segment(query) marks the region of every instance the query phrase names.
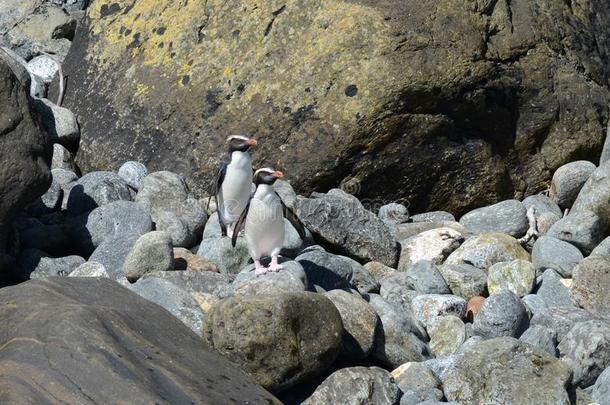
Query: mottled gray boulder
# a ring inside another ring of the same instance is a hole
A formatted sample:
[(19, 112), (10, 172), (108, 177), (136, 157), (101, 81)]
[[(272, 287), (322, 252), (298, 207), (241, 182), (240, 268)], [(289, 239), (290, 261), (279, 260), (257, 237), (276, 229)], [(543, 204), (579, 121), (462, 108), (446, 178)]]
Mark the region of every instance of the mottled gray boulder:
[(453, 315), (461, 319), (465, 317), (467, 302), (463, 298), (447, 294), (425, 294), (413, 297), (411, 306), (415, 316), (419, 321), (428, 326), (437, 318), (442, 316)]
[(68, 275), (71, 277), (91, 277), (108, 278), (110, 277), (105, 268), (101, 263), (96, 262), (92, 261), (88, 261), (80, 265)]
[(487, 282), (489, 294), (491, 295), (505, 289), (509, 290), (516, 294), (519, 298), (529, 294), (533, 290), (536, 278), (536, 273), (534, 267), (531, 262), (524, 260), (514, 260), (509, 262), (500, 262), (493, 265), (488, 269), (488, 275)]
[(410, 266), (406, 271), (406, 280), (409, 287), (419, 292), (427, 294), (448, 294), (451, 292), (448, 286), (440, 272), (438, 266), (429, 261), (419, 261)]
[(600, 218), (594, 213), (590, 211), (572, 211), (569, 215), (556, 222), (548, 231), (547, 235), (570, 243), (577, 247), (587, 256), (604, 238), (604, 234)]
[(147, 272), (166, 271), (173, 269), (173, 251), (170, 238), (167, 233), (160, 231), (154, 231), (145, 234), (139, 237), (125, 261), (123, 265), (123, 272), (125, 276), (130, 282), (134, 282)]
[(427, 401), (440, 401), (444, 398), (444, 394), (440, 389), (436, 388), (429, 389), (425, 389), (416, 391), (409, 391), (403, 392), (403, 396), (402, 396), (400, 401), (400, 405), (419, 405)]
[(273, 184), (273, 188), (280, 197), (286, 206), (294, 209), (295, 204), (297, 195), (290, 183), (285, 180), (279, 179)]
[(566, 388), (570, 375), (568, 368), (555, 358), (542, 350), (513, 338), (501, 337), (478, 343), (475, 347), (468, 351), (468, 355), (459, 358), (443, 383), (443, 390), (448, 400), (466, 404), (489, 404), (493, 403), (512, 404), (528, 404), (569, 405), (570, 401)]
[(563, 209), (571, 207), (583, 186), (588, 179), (597, 167), (591, 162), (582, 160), (568, 163), (558, 168), (553, 175), (550, 191), (551, 198)]
[(405, 271), (414, 264), (420, 261), (429, 261), (435, 264), (442, 264), (445, 259), (456, 249), (457, 249), (464, 240), (462, 234), (448, 227), (443, 227), (423, 232), (410, 238), (401, 241), (401, 251), (398, 266), (398, 271)]
[(528, 327), (529, 320), (526, 309), (520, 300), (512, 291), (506, 290), (502, 290), (492, 295), (487, 299), (474, 319), (474, 333), (487, 339), (496, 337), (509, 336), (518, 338)]
[(261, 386), (274, 391), (280, 391), (321, 373), (328, 369), (340, 352), (343, 329), (340, 314), (329, 299), (320, 294), (306, 293), (287, 293), (269, 296), (265, 295), (236, 296), (217, 302), (208, 313), (205, 328), (205, 339), (215, 350), (248, 372)]
[(515, 200), (506, 200), (490, 206), (477, 209), (469, 212), (461, 217), (459, 223), (465, 227), (470, 231), (477, 234), (492, 233), (504, 233), (516, 237), (520, 237), (524, 235), (528, 228), (528, 222), (526, 214), (527, 211), (522, 202)]
[(430, 323), (427, 330), (430, 337), (429, 347), (434, 356), (438, 357), (447, 355), (451, 355), (457, 352), (460, 347), (466, 340), (466, 329), (464, 324), (461, 319), (455, 316), (450, 315), (437, 318)]
[(280, 263), (284, 268), (277, 272), (268, 272), (264, 275), (258, 276), (254, 275), (255, 265), (251, 264), (245, 267), (236, 277), (232, 284), (234, 295), (259, 295), (263, 294), (270, 295), (282, 293), (299, 292), (307, 291), (308, 283), (307, 277), (303, 268), (299, 262), (287, 260), (281, 260)]
[(608, 316), (610, 309), (610, 298), (608, 294), (610, 293), (610, 258), (601, 256), (591, 256), (580, 262), (575, 268), (573, 274), (572, 293), (574, 298), (578, 305), (593, 312)]
[(468, 264), (445, 264), (439, 267), (439, 270), (451, 290), (451, 293), (467, 300), (475, 296), (483, 296), (487, 288), (487, 275), (483, 270)]
[(85, 259), (79, 256), (70, 256), (54, 258), (42, 251), (34, 249), (27, 249), (22, 251), (17, 261), (16, 275), (22, 280), (58, 276), (68, 276), (72, 271), (85, 262)]
[(140, 235), (136, 234), (116, 234), (107, 239), (98, 246), (89, 258), (89, 261), (94, 261), (98, 262), (104, 266), (111, 278), (116, 280), (124, 277), (123, 270), (123, 266), (127, 258)]
[(159, 305), (165, 309), (185, 324), (198, 335), (202, 336), (203, 326), (205, 320), (205, 316), (196, 300), (189, 293), (170, 282), (159, 278), (151, 277), (152, 278), (143, 279), (130, 286), (130, 289), (142, 297)]
[(583, 211), (590, 211), (595, 213), (600, 218), (606, 229), (610, 229), (610, 204), (607, 203), (610, 199), (610, 161), (606, 161), (599, 166), (591, 175), (581, 190), (572, 207), (572, 213)]
[[(76, 169), (72, 155), (69, 150), (60, 144), (56, 143), (53, 146), (53, 153), (51, 166), (52, 170), (57, 169), (62, 169), (71, 171), (75, 171)], [(73, 179), (76, 180), (76, 178)]]
[(472, 234), (463, 226), (457, 222), (453, 221), (445, 221), (441, 222), (420, 222), (412, 223), (412, 222), (400, 224), (395, 226), (394, 238), (399, 242), (429, 230), (446, 227), (453, 229), (465, 236)]
[(445, 211), (433, 211), (414, 215), (410, 217), (410, 221), (415, 223), (420, 222), (442, 222), (446, 221), (455, 222), (456, 220), (453, 214)]
[(606, 321), (592, 320), (577, 323), (573, 326), (564, 338), (560, 340), (558, 348), (562, 362), (564, 362), (572, 372), (572, 385), (584, 388), (588, 387), (594, 384), (599, 375), (610, 365), (610, 324)]
[(382, 333), (376, 335), (377, 339), (375, 346), (374, 358), (378, 360), (389, 367), (395, 368), (407, 362), (417, 362), (422, 361), (429, 357), (429, 349), (423, 340), (427, 340), (427, 335), (423, 327), (410, 312), (399, 306), (389, 302), (377, 295), (371, 293), (369, 301), (379, 316), (382, 324)]
[(195, 243), (196, 239), (195, 240), (196, 235), (192, 234), (189, 230), (188, 225), (173, 212), (164, 211), (157, 214), (155, 220), (155, 229), (159, 231), (164, 231), (169, 235), (172, 242), (172, 246), (179, 247), (190, 247)]
[(527, 197), (522, 201), (525, 208), (529, 210), (531, 207), (535, 207), (536, 217), (538, 217), (542, 214), (551, 214), (557, 217), (561, 218), (563, 215), (561, 208), (549, 197), (545, 195), (541, 194), (533, 195)]
[(350, 281), (352, 287), (356, 289), (360, 294), (379, 293), (380, 288), (380, 284), (368, 271), (365, 267), (353, 260), (346, 257), (343, 257), (344, 260), (349, 260), (352, 264), (352, 277)]
[(72, 146), (77, 145), (80, 138), (80, 129), (75, 115), (69, 109), (59, 106), (44, 98), (37, 98), (33, 100), (33, 105), (42, 119), (42, 122), (48, 133), (52, 142), (61, 144), (65, 146)]
[(59, 169), (51, 169), (52, 177), (62, 188), (69, 184), (78, 180), (78, 176), (71, 170), (64, 169), (59, 168)]
[(331, 300), (341, 315), (344, 330), (342, 338), (342, 347), (341, 354), (349, 359), (364, 359), (372, 353), (376, 339), (382, 328), (381, 321), (374, 308), (361, 297), (342, 290), (333, 290), (324, 294)]
[(28, 61), (26, 68), (30, 73), (35, 75), (42, 79), (46, 83), (50, 83), (58, 72), (59, 68), (58, 64), (50, 57), (46, 55), (39, 55)]
[(537, 347), (545, 351), (554, 357), (558, 357), (557, 346), (558, 343), (557, 338), (557, 332), (554, 331), (542, 325), (532, 325), (520, 336), (519, 340)]
[(556, 332), (557, 332), (557, 339), (560, 343), (563, 339), (576, 323), (589, 321), (595, 319), (595, 316), (586, 310), (574, 307), (549, 307), (551, 308), (546, 308), (535, 314), (530, 321), (530, 326), (537, 325), (542, 325)]
[(401, 396), (401, 392), (396, 383), (388, 371), (382, 369), (377, 367), (351, 367), (338, 370), (332, 374), (318, 386), (312, 395), (303, 402), (303, 405), (357, 404), (397, 405)]
[(610, 405), (610, 367), (607, 367), (598, 378), (596, 382), (591, 391), (591, 396), (594, 401), (600, 405)]
[(144, 178), (148, 175), (148, 171), (145, 165), (139, 162), (133, 161), (128, 161), (123, 164), (118, 170), (118, 174), (129, 186), (135, 190), (139, 190)]
[(468, 239), (446, 259), (445, 264), (469, 264), (481, 269), (486, 270), (492, 265), (499, 262), (510, 261), (519, 259), (524, 260), (529, 260), (530, 256), (527, 252), (519, 243), (516, 239), (508, 235), (500, 233), (491, 233), (485, 234), (477, 235)]
[(541, 274), (547, 269), (552, 269), (556, 271), (564, 277), (571, 277), (573, 268), (584, 258), (579, 249), (570, 243), (564, 241), (550, 236), (543, 236), (534, 243), (532, 251), (532, 262), (536, 270), (537, 274)]
[(543, 212), (543, 213), (535, 215), (536, 219), (536, 223), (538, 230), (538, 236), (542, 236), (546, 235), (551, 227), (563, 217), (563, 215), (559, 215), (549, 212)]
[(536, 294), (529, 294), (522, 298), (522, 302), (526, 308), (529, 317), (532, 318), (536, 314), (548, 307), (546, 303)]
[(98, 171), (89, 173), (80, 178), (70, 190), (67, 202), (67, 211), (68, 215), (78, 215), (91, 210), (99, 206), (103, 206), (114, 201), (122, 200), (131, 201), (132, 195), (126, 182), (117, 175), (111, 172)]
[(358, 199), (338, 189), (334, 189), (316, 198), (297, 197), (296, 213), (299, 218), (312, 233), (326, 243), (333, 245), (341, 252), (346, 255), (362, 261), (376, 260), (392, 267), (396, 265), (398, 253), (396, 243), (387, 225), (371, 212), (364, 208)]
[(422, 362), (408, 362), (393, 370), (391, 374), (398, 386), (403, 392), (410, 391), (417, 391), (438, 388), (440, 387), (440, 382), (427, 366)]
[(193, 271), (186, 270), (182, 271), (172, 271), (150, 272), (144, 274), (140, 280), (151, 278), (159, 278), (170, 282), (180, 288), (191, 293), (197, 293), (210, 294), (215, 296), (224, 291), (229, 287), (230, 283), (229, 277), (223, 274), (206, 271)]
[(313, 246), (304, 250), (300, 255), (295, 258), (295, 261), (299, 262), (303, 267), (310, 283), (320, 286), (326, 290), (340, 289), (349, 288), (353, 273), (353, 268), (352, 264), (341, 257), (327, 252), (319, 246)]
[(396, 273), (398, 271), (395, 269), (387, 266), (380, 262), (373, 261), (366, 263), (363, 267), (373, 278), (379, 282), (383, 279)]
[(610, 237), (607, 237), (594, 248), (590, 256), (599, 256), (610, 257)]
[(390, 203), (380, 207), (377, 216), (392, 230), (394, 226), (398, 224), (407, 222), (409, 219), (409, 215), (408, 208), (402, 204), (396, 203)]
[(575, 307), (569, 288), (564, 283), (568, 281), (569, 283), (569, 279), (563, 279), (558, 273), (551, 269), (547, 269), (543, 274), (541, 278), (542, 280), (536, 294), (545, 304), (548, 307)]
[(396, 273), (381, 280), (379, 295), (388, 301), (410, 310), (411, 306), (411, 301), (415, 296), (423, 294), (422, 293), (414, 290), (411, 282), (407, 274), (402, 272), (396, 272)]
[(232, 279), (249, 263), (250, 257), (245, 239), (242, 237), (238, 237), (236, 246), (232, 248), (231, 241), (227, 236), (220, 238), (209, 238), (203, 239), (197, 251), (197, 255), (216, 265), (220, 273), (226, 274)]

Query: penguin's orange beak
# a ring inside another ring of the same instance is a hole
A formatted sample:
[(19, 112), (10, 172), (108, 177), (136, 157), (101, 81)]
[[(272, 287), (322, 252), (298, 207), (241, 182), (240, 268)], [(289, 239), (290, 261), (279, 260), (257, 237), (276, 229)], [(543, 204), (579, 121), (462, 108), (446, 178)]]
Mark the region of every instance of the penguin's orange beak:
[(273, 174), (274, 177), (279, 178), (280, 178), (280, 179), (284, 177), (284, 173), (280, 171), (274, 171)]
[(252, 146), (256, 146), (258, 142), (257, 141), (257, 140), (253, 138), (249, 138), (247, 142), (248, 145)]

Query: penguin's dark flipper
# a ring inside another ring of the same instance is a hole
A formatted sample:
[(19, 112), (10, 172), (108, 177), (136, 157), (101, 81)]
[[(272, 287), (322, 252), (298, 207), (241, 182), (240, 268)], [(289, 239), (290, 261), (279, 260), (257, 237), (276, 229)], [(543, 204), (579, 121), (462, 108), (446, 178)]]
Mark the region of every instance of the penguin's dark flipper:
[(250, 202), (248, 202), (248, 203), (237, 221), (233, 230), (233, 234), (231, 239), (232, 243), (232, 246), (235, 247), (238, 236), (245, 223), (246, 218), (248, 213)]
[(280, 199), (283, 208), (284, 216), (293, 226), (297, 231), (303, 241), (306, 237), (306, 232), (305, 228), (303, 224), (289, 207), (286, 206), (284, 202)]

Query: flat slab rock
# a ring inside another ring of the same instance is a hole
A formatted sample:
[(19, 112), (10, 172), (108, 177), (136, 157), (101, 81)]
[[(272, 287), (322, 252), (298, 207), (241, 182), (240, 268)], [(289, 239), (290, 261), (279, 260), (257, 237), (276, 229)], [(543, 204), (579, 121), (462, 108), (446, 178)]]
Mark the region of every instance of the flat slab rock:
[(41, 280), (35, 280), (0, 290), (0, 321), (12, 328), (5, 328), (0, 340), (0, 403), (122, 403), (140, 404), (163, 403), (225, 403), (241, 401), (246, 398), (252, 403), (279, 404), (277, 400), (236, 367), (209, 349), (200, 338), (178, 320), (157, 305), (147, 301), (111, 280), (90, 278), (49, 278)]

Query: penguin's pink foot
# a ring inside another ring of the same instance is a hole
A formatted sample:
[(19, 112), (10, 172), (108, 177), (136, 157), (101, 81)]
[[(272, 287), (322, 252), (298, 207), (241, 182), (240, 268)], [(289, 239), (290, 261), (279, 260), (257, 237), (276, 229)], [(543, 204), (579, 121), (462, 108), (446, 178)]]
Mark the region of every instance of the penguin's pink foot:
[(264, 274), (268, 272), (268, 269), (261, 265), (260, 261), (259, 260), (255, 260), (255, 276), (257, 277)]
[(269, 271), (276, 272), (277, 272), (283, 269), (283, 267), (282, 265), (278, 263), (278, 258), (279, 257), (275, 256), (273, 257), (272, 258), (271, 263), (269, 267)]

